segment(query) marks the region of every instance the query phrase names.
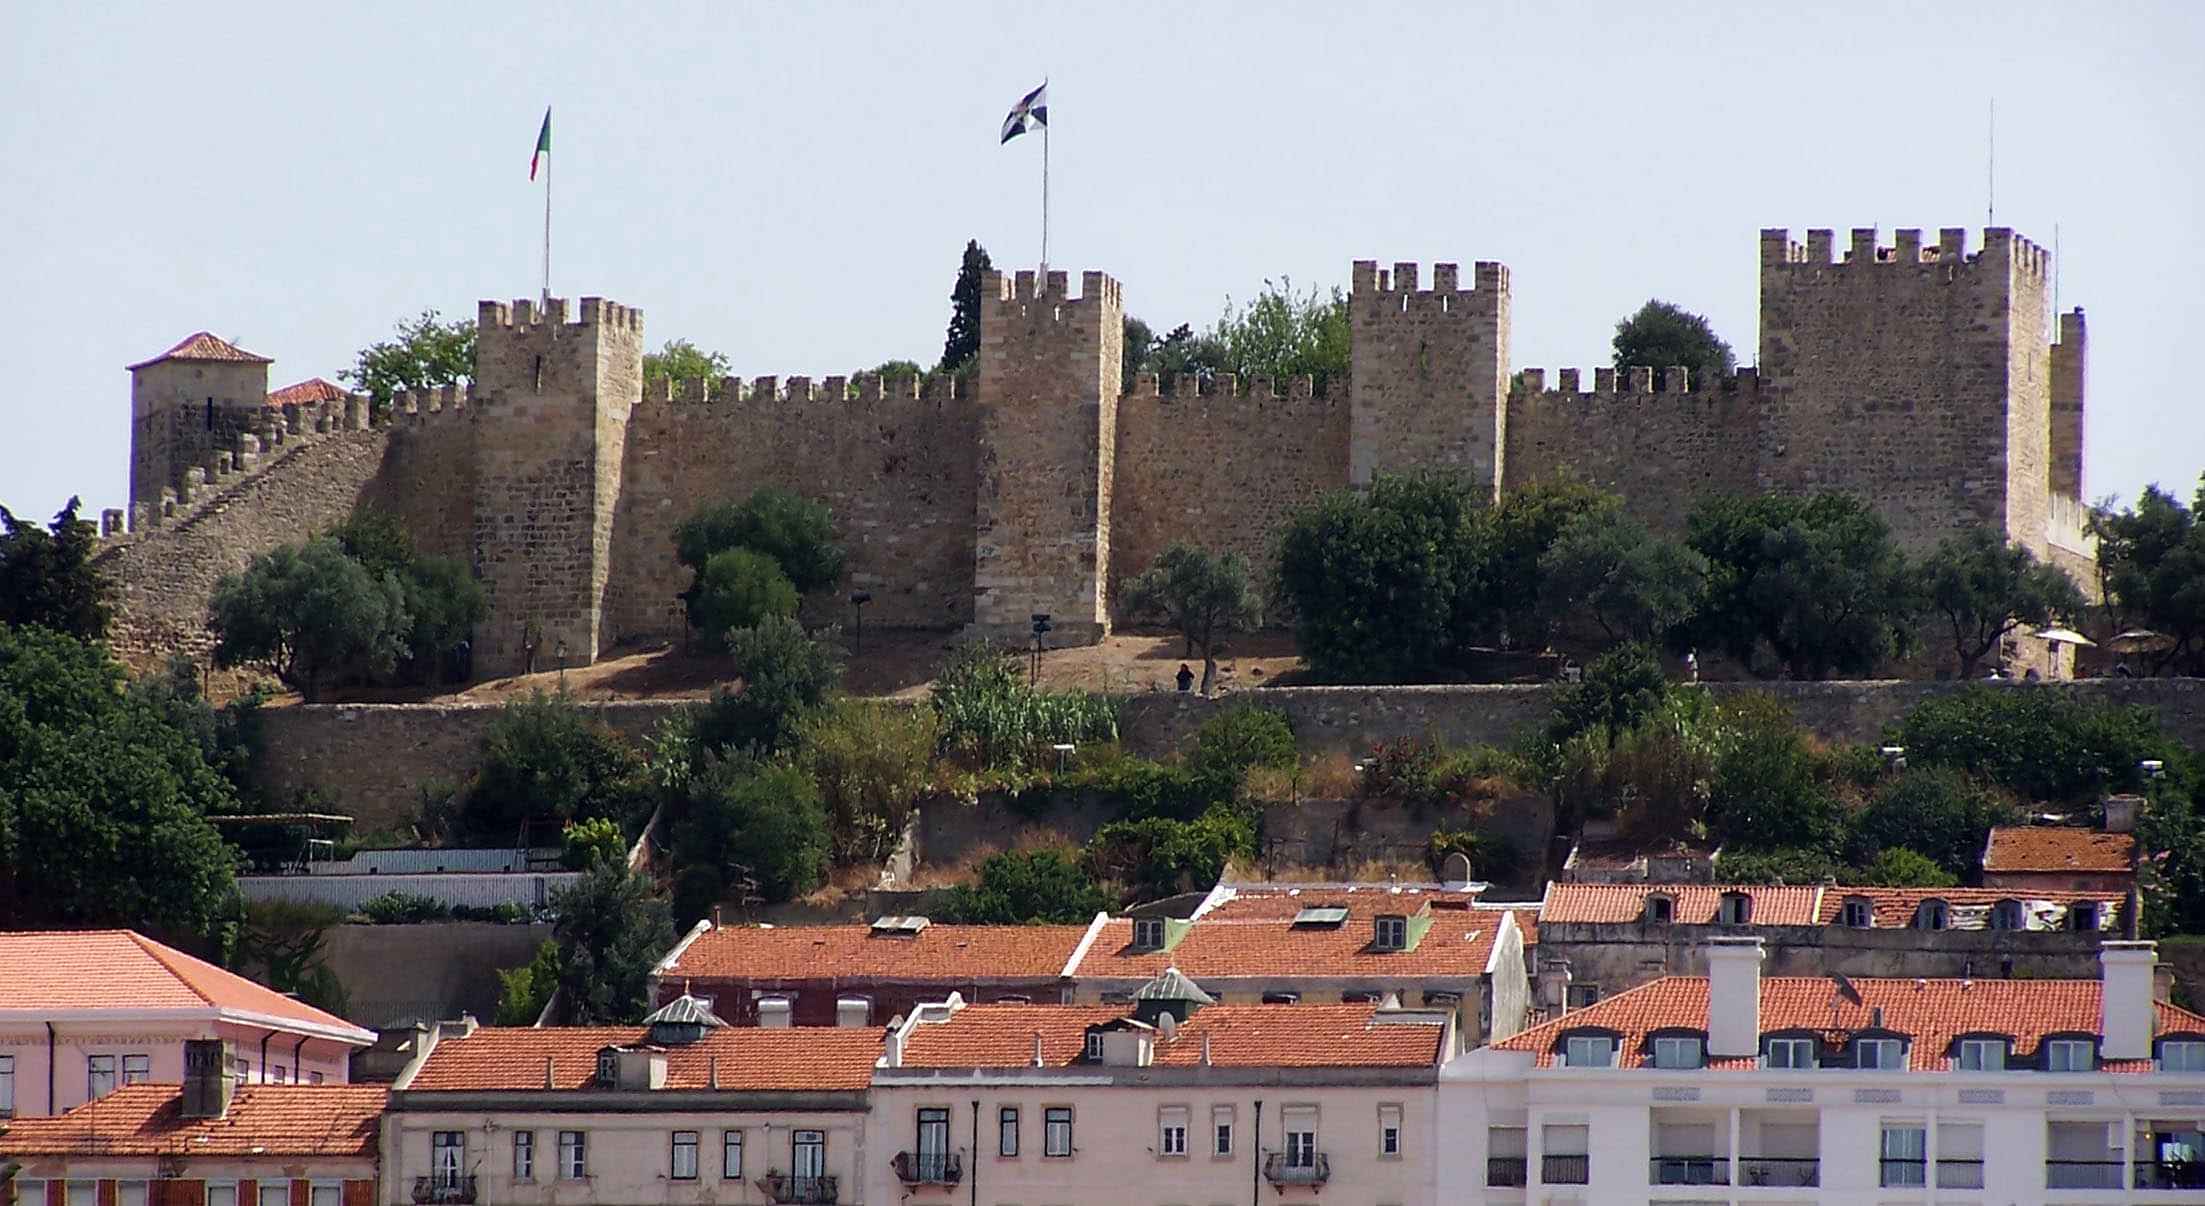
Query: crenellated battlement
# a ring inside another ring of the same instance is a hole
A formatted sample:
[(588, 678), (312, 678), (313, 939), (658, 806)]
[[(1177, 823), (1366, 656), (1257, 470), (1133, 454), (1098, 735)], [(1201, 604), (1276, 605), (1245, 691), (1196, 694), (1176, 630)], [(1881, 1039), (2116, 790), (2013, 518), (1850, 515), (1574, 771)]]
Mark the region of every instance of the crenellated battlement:
[(1537, 404), (1606, 395), (1647, 399), (1669, 399), (1758, 394), (1760, 383), (1757, 368), (1741, 368), (1712, 382), (1691, 379), (1688, 368), (1673, 365), (1659, 370), (1646, 366), (1634, 366), (1621, 372), (1608, 366), (1592, 370), (1590, 389), (1585, 388), (1583, 370), (1572, 368), (1557, 370), (1555, 385), (1549, 389), (1546, 369), (1530, 368), (1519, 370), (1510, 390), (1511, 401)]
[(458, 417), (470, 409), (470, 388), (464, 385), (447, 384), (440, 387), (418, 391), (399, 391), (393, 395), (389, 409), (391, 422), (405, 422), (417, 427), (439, 419)]
[(1023, 307), (1045, 302), (1075, 306), (1095, 303), (1122, 306), (1122, 287), (1116, 280), (1099, 271), (1087, 271), (1082, 274), (1081, 293), (1075, 297), (1069, 292), (1069, 274), (1064, 271), (1049, 271), (1044, 276), (1031, 270), (1020, 270), (1008, 275), (991, 269), (983, 278), (982, 293), (984, 302), (988, 308)]
[(1925, 242), (1922, 228), (1896, 229), (1892, 245), (1880, 246), (1877, 227), (1851, 228), (1848, 245), (1840, 254), (1833, 229), (1809, 229), (1805, 244), (1793, 242), (1787, 228), (1766, 228), (1761, 231), (1761, 262), (1764, 271), (1795, 267), (1836, 267), (1882, 265), (1969, 265), (1987, 259), (1994, 263), (2012, 262), (2021, 273), (2032, 278), (2049, 279), (2050, 251), (2005, 227), (1984, 228), (1980, 251), (1969, 254), (1967, 228), (1941, 228), (1934, 243)]
[(541, 301), (524, 298), (507, 303), (488, 299), (478, 302), (478, 330), (522, 329), (546, 326), (599, 326), (641, 332), (643, 311), (599, 297), (582, 297), (574, 320), (569, 322), (569, 298), (551, 298)]
[(1206, 377), (1199, 374), (1182, 373), (1167, 381), (1151, 371), (1136, 374), (1134, 384), (1122, 395), (1125, 400), (1152, 399), (1176, 400), (1216, 397), (1241, 399), (1258, 406), (1268, 403), (1304, 401), (1345, 402), (1346, 390), (1318, 386), (1313, 377), (1305, 374), (1287, 378), (1282, 392), (1278, 382), (1266, 375), (1252, 375), (1244, 381), (1236, 374), (1224, 373)]
[(1432, 288), (1420, 289), (1420, 265), (1413, 261), (1395, 261), (1390, 271), (1380, 268), (1377, 260), (1354, 261), (1351, 278), (1351, 296), (1360, 311), (1371, 313), (1465, 314), (1491, 318), (1505, 301), (1510, 288), (1508, 268), (1499, 262), (1481, 261), (1473, 263), (1473, 288), (1461, 288), (1458, 263), (1445, 262), (1432, 264)]
[(867, 373), (854, 376), (830, 375), (823, 378), (762, 376), (747, 381), (739, 376), (681, 379), (654, 379), (646, 384), (641, 401), (646, 405), (672, 405), (678, 407), (728, 407), (748, 405), (848, 404), (864, 407), (902, 402), (950, 403), (970, 400), (970, 393), (953, 374), (940, 374), (922, 381), (920, 377), (883, 378), (880, 374)]

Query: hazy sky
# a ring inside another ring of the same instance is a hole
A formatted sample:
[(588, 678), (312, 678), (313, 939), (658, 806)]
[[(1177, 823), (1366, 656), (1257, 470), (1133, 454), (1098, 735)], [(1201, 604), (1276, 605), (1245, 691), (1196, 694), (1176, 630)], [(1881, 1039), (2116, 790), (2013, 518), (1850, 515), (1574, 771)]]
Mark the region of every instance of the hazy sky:
[(0, 7), (0, 382), (0, 504), (44, 516), (76, 492), (94, 509), (125, 501), (129, 431), (126, 365), (205, 327), (276, 360), (271, 385), (337, 372), (399, 317), (432, 305), (450, 316), (537, 290), (542, 194), (525, 169), (544, 105), (555, 105), (555, 291), (642, 306), (651, 345), (679, 336), (728, 353), (742, 376), (844, 373), (894, 357), (937, 358), (959, 249), (977, 236), (1004, 267), (1038, 259), (1039, 138), (996, 145), (1004, 111), (1046, 74), (1054, 117), (1052, 262), (1122, 279), (1129, 309), (1158, 327), (1206, 321), (1270, 277), (1345, 285), (1351, 259), (1501, 260), (1513, 270), (1516, 367), (1603, 364), (1614, 320), (1653, 294), (1707, 313), (1749, 363), (1756, 343), (1756, 229), (1830, 227), (1984, 225), (1986, 105), (1997, 101), (1997, 221), (2064, 252), (2060, 298), (2091, 316), (2087, 492), (2128, 496), (2155, 480), (2188, 497), (2205, 460), (2197, 339), (2205, 322), (2205, 3), (1614, 4), (856, 5), (463, 4), (384, 0), (370, 5), (8, 4)]

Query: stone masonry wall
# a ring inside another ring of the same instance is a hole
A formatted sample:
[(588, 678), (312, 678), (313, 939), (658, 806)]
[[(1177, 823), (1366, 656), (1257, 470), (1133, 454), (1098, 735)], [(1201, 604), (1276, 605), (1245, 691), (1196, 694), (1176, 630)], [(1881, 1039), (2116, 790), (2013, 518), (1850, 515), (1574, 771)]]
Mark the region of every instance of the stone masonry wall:
[(1504, 477), (1507, 412), (1503, 404), (1508, 374), (1509, 280), (1505, 266), (1483, 261), (1474, 265), (1474, 290), (1459, 288), (1457, 264), (1435, 263), (1431, 290), (1419, 290), (1417, 263), (1396, 262), (1389, 276), (1373, 261), (1357, 261), (1353, 268), (1350, 307), (1355, 363), (1352, 381), (1351, 481), (1367, 485), (1376, 473), (1426, 469), (1455, 471), (1494, 489)]
[(2084, 500), (2084, 418), (2086, 385), (2087, 339), (2084, 311), (2080, 307), (2058, 316), (2059, 341), (2051, 349), (2050, 434), (2049, 438), (2050, 490), (2055, 495)]
[(141, 365), (132, 371), (132, 458), (129, 500), (132, 505), (158, 506), (164, 490), (177, 490), (187, 467), (213, 468), (215, 457), (236, 447), (239, 434), (258, 432), (271, 416), (267, 406), (268, 361), (216, 361), (169, 359)]
[(1670, 368), (1663, 392), (1652, 391), (1652, 369), (1637, 368), (1627, 374), (1620, 393), (1615, 369), (1595, 369), (1592, 391), (1584, 393), (1578, 369), (1560, 370), (1558, 389), (1546, 390), (1543, 370), (1522, 370), (1523, 387), (1509, 397), (1505, 492), (1566, 473), (1624, 498), (1629, 512), (1658, 531), (1680, 536), (1686, 516), (1700, 498), (1719, 493), (1751, 494), (1758, 488), (1755, 468), (1761, 415), (1758, 382), (1752, 370), (1688, 393), (1684, 368)]
[(690, 572), (674, 559), (673, 529), (704, 504), (743, 499), (760, 486), (779, 486), (827, 504), (847, 554), (846, 579), (832, 598), (814, 601), (836, 619), (849, 620), (841, 598), (853, 589), (873, 594), (864, 622), (896, 627), (941, 627), (971, 622), (977, 408), (944, 377), (922, 398), (914, 381), (882, 383), (876, 376), (850, 383), (836, 375), (815, 386), (808, 378), (760, 378), (746, 390), (740, 381), (659, 383), (630, 419), (613, 554), (613, 591), (608, 625), (610, 642), (676, 638), (686, 626), (678, 594), (689, 586)]
[(1320, 395), (1306, 376), (1288, 384), (1283, 396), (1268, 379), (1255, 379), (1244, 391), (1230, 375), (1202, 387), (1191, 375), (1180, 380), (1172, 394), (1163, 395), (1153, 374), (1142, 374), (1132, 392), (1119, 401), (1110, 571), (1112, 586), (1146, 569), (1173, 541), (1186, 541), (1216, 552), (1241, 553), (1258, 579), (1269, 578), (1273, 541), (1290, 514), (1326, 491), (1346, 486), (1349, 425), (1344, 389)]

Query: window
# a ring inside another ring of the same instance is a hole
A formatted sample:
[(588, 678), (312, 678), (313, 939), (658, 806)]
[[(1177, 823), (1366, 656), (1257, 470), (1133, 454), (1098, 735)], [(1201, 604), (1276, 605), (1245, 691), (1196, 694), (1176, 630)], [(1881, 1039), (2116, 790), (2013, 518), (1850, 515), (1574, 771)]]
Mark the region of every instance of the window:
[(1318, 1112), (1312, 1107), (1287, 1107), (1283, 1112), (1285, 1163), (1289, 1169), (1312, 1169), (1316, 1166)]
[(1703, 1065), (1703, 1042), (1698, 1036), (1663, 1036), (1652, 1039), (1653, 1067), (1660, 1069), (1697, 1069)]
[(2096, 1061), (2093, 1041), (2086, 1039), (2051, 1039), (2044, 1043), (2044, 1069), (2051, 1072), (2086, 1072), (2094, 1070)]
[(1948, 907), (1945, 901), (1933, 898), (1922, 902), (1917, 909), (1915, 919), (1915, 928), (1925, 930), (1943, 930), (1947, 927), (1949, 919)]
[(743, 1174), (743, 1132), (739, 1130), (723, 1130), (723, 1179), (733, 1180), (740, 1179)]
[(1964, 1039), (1957, 1044), (1955, 1066), (1960, 1071), (2000, 1071), (2004, 1069), (2008, 1043), (2002, 1039)]
[(2205, 1041), (2191, 1040), (2163, 1040), (2160, 1046), (2158, 1070), (2169, 1072), (2205, 1072)]
[(14, 1056), (0, 1056), (0, 1118), (13, 1117), (15, 1104), (14, 1093)]
[(1880, 1184), (1884, 1187), (1922, 1187), (1926, 1181), (1926, 1129), (1915, 1123), (1884, 1123), (1881, 1134), (1881, 1169)]
[(801, 1182), (815, 1182), (826, 1175), (826, 1133), (821, 1130), (794, 1130), (791, 1139), (792, 1173)]
[[(205, 1184), (205, 1206), (239, 1206), (237, 1195), (238, 1187), (235, 1182), (216, 1182), (210, 1181)], [(26, 1198), (24, 1206), (34, 1206)]]
[(310, 1185), (309, 1206), (341, 1206), (343, 1193), (342, 1183), (334, 1182), (317, 1182)]
[(1565, 1067), (1611, 1068), (1615, 1066), (1615, 1039), (1608, 1036), (1571, 1036), (1565, 1042)]
[(284, 1179), (263, 1179), (258, 1182), (258, 1194), (259, 1206), (289, 1206), (290, 1200), (289, 1181)]
[(1016, 1107), (1001, 1107), (998, 1112), (998, 1155), (1008, 1157), (1015, 1157), (1019, 1155), (1020, 1136), (1020, 1124), (1019, 1111)]
[(1228, 1106), (1214, 1106), (1212, 1113), (1212, 1127), (1213, 1137), (1212, 1152), (1214, 1156), (1225, 1157), (1233, 1154), (1234, 1107)]
[(946, 1107), (919, 1108), (916, 1113), (918, 1172), (919, 1180), (939, 1184), (946, 1178), (950, 1141), (950, 1113)]
[(14, 1201), (21, 1206), (44, 1206), (46, 1198), (46, 1184), (45, 1180), (27, 1179), (18, 1177), (12, 1183), (15, 1196)]
[(146, 1054), (125, 1054), (121, 1060), (121, 1083), (125, 1085), (148, 1083), (150, 1079), (150, 1056)]
[(97, 1181), (68, 1181), (66, 1188), (66, 1206), (96, 1206), (97, 1196)]
[(671, 1132), (669, 1176), (674, 1180), (695, 1180), (698, 1176), (698, 1161), (699, 1133), (692, 1130), (679, 1130)]
[(534, 1177), (534, 1148), (535, 1132), (531, 1130), (519, 1130), (513, 1134), (513, 1149), (512, 1176), (517, 1181), (532, 1181)]
[(1292, 991), (1274, 991), (1262, 993), (1261, 1000), (1263, 1004), (1280, 1004), (1289, 1005), (1298, 1004), (1300, 1000), (1300, 993)]
[[(270, 1083), (281, 1084), (288, 1083), (289, 1079), (287, 1066), (277, 1065), (270, 1069)], [(125, 1083), (129, 1083), (126, 1074)]]
[(115, 1206), (147, 1206), (148, 1198), (148, 1189), (147, 1182), (140, 1180), (119, 1180), (116, 1184)]
[(1402, 1156), (1402, 1121), (1403, 1107), (1397, 1104), (1383, 1104), (1378, 1107), (1379, 1153), (1381, 1158), (1392, 1159)]
[(1600, 985), (1594, 983), (1572, 983), (1565, 989), (1565, 1009), (1584, 1008), (1596, 1003), (1601, 999)]
[(94, 1055), (87, 1058), (87, 1096), (92, 1099), (100, 1098), (112, 1092), (116, 1086), (116, 1058), (112, 1055)]
[(1159, 950), (1164, 946), (1165, 932), (1165, 924), (1162, 918), (1136, 918), (1133, 924), (1133, 944), (1135, 948), (1143, 950)]
[(1905, 1068), (1905, 1044), (1899, 1039), (1859, 1039), (1854, 1042), (1854, 1067), (1858, 1069), (1872, 1069), (1891, 1070)]
[(609, 1049), (599, 1051), (597, 1058), (596, 1077), (599, 1087), (613, 1087), (617, 1085), (619, 1065), (618, 1053)]
[(1869, 901), (1862, 898), (1849, 898), (1843, 902), (1840, 912), (1840, 924), (1847, 928), (1865, 929), (1873, 926), (1873, 909)]
[(562, 1130), (559, 1134), (560, 1177), (567, 1180), (581, 1180), (587, 1177), (587, 1155), (586, 1132), (578, 1130)]
[(1752, 905), (1751, 896), (1741, 892), (1725, 892), (1720, 896), (1717, 919), (1720, 924), (1733, 925), (1744, 925), (1751, 919)]
[(1666, 895), (1654, 894), (1646, 899), (1645, 913), (1647, 921), (1666, 924), (1670, 922), (1674, 915), (1674, 899)]
[(441, 1130), (432, 1134), (432, 1170), (435, 1186), (440, 1189), (450, 1189), (458, 1186), (465, 1169), (465, 1139), (463, 1131)]
[(1407, 944), (1407, 918), (1400, 915), (1381, 915), (1374, 919), (1374, 950), (1396, 951), (1404, 949)]
[(1989, 922), (1992, 930), (2019, 930), (2024, 928), (2024, 919), (2022, 907), (2018, 901), (2007, 899), (1996, 902), (1991, 910)]
[(2100, 928), (2099, 909), (2096, 902), (2084, 901), (2073, 904), (2069, 909), (2068, 916), (2070, 929), (2077, 931), (2094, 931)]
[(1764, 1067), (1775, 1069), (1810, 1069), (1817, 1066), (1816, 1040), (1808, 1038), (1775, 1038), (1767, 1041)]
[(1073, 1111), (1068, 1107), (1048, 1107), (1044, 1111), (1045, 1133), (1044, 1157), (1070, 1157), (1073, 1153)]
[(310, 1079), (309, 1083), (316, 1085), (324, 1084), (325, 1074), (320, 1071), (315, 1071), (310, 1073)]
[(1102, 1062), (1104, 1055), (1104, 1037), (1102, 1033), (1090, 1031), (1085, 1036), (1083, 1050), (1083, 1060), (1092, 1063)]
[(1170, 1157), (1185, 1157), (1188, 1153), (1188, 1143), (1189, 1109), (1184, 1106), (1167, 1106), (1159, 1108), (1159, 1138), (1157, 1150), (1159, 1156)]

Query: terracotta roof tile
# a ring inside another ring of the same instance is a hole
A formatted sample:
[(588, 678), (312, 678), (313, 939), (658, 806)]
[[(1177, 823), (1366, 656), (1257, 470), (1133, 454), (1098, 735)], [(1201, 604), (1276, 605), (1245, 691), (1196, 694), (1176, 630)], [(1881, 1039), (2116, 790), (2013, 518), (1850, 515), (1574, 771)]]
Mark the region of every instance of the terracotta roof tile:
[(349, 1041), (367, 1044), (375, 1037), (370, 1032), (236, 974), (124, 929), (89, 931), (33, 931), (0, 933), (0, 966), (9, 970), (0, 980), (0, 1013), (115, 1009), (203, 1011), (210, 1009), (337, 1031)]
[(2135, 835), (2127, 833), (2109, 833), (2074, 827), (2046, 826), (1993, 827), (1983, 860), (1984, 872), (2127, 872), (2133, 869)]
[(306, 405), (324, 402), (344, 400), (348, 395), (343, 388), (323, 378), (315, 377), (275, 390), (267, 395), (266, 404), (271, 407), (280, 407), (286, 405)]
[[(880, 1028), (712, 1029), (696, 1043), (667, 1048), (667, 1088), (706, 1089), (716, 1067), (718, 1087), (725, 1090), (814, 1091), (864, 1089), (883, 1046)], [(567, 1091), (589, 1087), (595, 1079), (597, 1054), (605, 1047), (639, 1045), (647, 1040), (647, 1027), (483, 1028), (466, 1037), (440, 1040), (408, 1086), (409, 1091), (470, 1090), (516, 1091), (546, 1088), (548, 1058), (553, 1088)]]
[(1088, 928), (1083, 925), (1004, 926), (930, 925), (915, 935), (876, 934), (866, 925), (779, 926), (730, 926), (703, 931), (660, 975), (670, 980), (679, 977), (767, 980), (805, 980), (832, 977), (945, 982), (953, 985), (982, 981), (1050, 979), (1059, 976)]
[[(1953, 1039), (1975, 1032), (2012, 1036), (2017, 1056), (2031, 1056), (2045, 1037), (2063, 1033), (2097, 1033), (2100, 1023), (2101, 982), (2093, 980), (1965, 980), (1853, 979), (1861, 1000), (1858, 1004), (1839, 997), (1831, 978), (1763, 978), (1759, 1022), (1763, 1034), (1786, 1030), (1855, 1031), (1869, 1026), (1873, 1009), (1882, 1009), (1885, 1029), (1910, 1036), (1910, 1066), (1917, 1070), (1943, 1070)], [(1642, 1066), (1646, 1036), (1659, 1029), (1706, 1030), (1710, 985), (1706, 977), (1667, 977), (1634, 988), (1525, 1031), (1493, 1045), (1498, 1050), (1540, 1053), (1542, 1065), (1549, 1062), (1563, 1034), (1587, 1028), (1611, 1030), (1622, 1035), (1619, 1066)], [(2156, 1004), (2158, 1032), (2205, 1032), (2205, 1017), (2162, 1003)], [(2148, 1070), (2148, 1061), (2130, 1061), (2143, 1066), (2107, 1065), (2115, 1070)], [(1717, 1066), (1752, 1066), (1752, 1060), (1735, 1060)]]
[(1504, 905), (1481, 902), (1477, 907), (1482, 911), (1507, 912), (1515, 920), (1525, 946), (1535, 946), (1538, 942), (1538, 918), (1540, 906), (1538, 902)]
[[(1172, 966), (1198, 981), (1237, 977), (1311, 977), (1476, 976), (1485, 972), (1505, 916), (1502, 911), (1469, 909), (1466, 901), (1441, 903), (1432, 909), (1430, 925), (1411, 951), (1374, 950), (1373, 918), (1382, 914), (1414, 915), (1425, 899), (1409, 896), (1350, 897), (1319, 894), (1299, 898), (1288, 907), (1262, 900), (1239, 908), (1221, 908), (1198, 916), (1168, 951), (1133, 950), (1133, 920), (1115, 917), (1106, 922), (1073, 974), (1083, 977), (1149, 978)], [(1348, 909), (1347, 919), (1339, 925), (1294, 925), (1293, 916), (1301, 907), (1341, 905)]]
[(13, 1119), (0, 1134), (0, 1156), (73, 1155), (87, 1136), (99, 1136), (102, 1155), (281, 1156), (372, 1157), (377, 1150), (377, 1127), (389, 1090), (381, 1085), (249, 1085), (236, 1088), (228, 1114), (222, 1119), (183, 1119), (180, 1114), (180, 1086), (143, 1084), (127, 1086), (57, 1117)]
[(190, 335), (155, 357), (127, 366), (127, 372), (171, 360), (188, 361), (249, 363), (272, 363), (271, 359), (248, 352), (206, 331), (199, 331)]
[(1677, 924), (1714, 924), (1722, 896), (1728, 892), (1743, 892), (1751, 899), (1750, 925), (1812, 925), (1819, 888), (1806, 886), (1666, 884), (1551, 883), (1538, 917), (1542, 924), (1578, 922), (1593, 923), (1633, 922), (1645, 918), (1647, 897), (1660, 893), (1675, 900), (1672, 921)]
[(1824, 888), (1816, 916), (1816, 924), (1837, 924), (1846, 901), (1863, 898), (1871, 903), (1873, 928), (1908, 928), (1913, 926), (1920, 903), (1933, 899), (1942, 900), (1961, 914), (1949, 919), (1951, 929), (1989, 928), (1987, 918), (1976, 924), (1964, 913), (1971, 910), (1987, 911), (2000, 901), (2043, 902), (2058, 906), (2060, 922), (2064, 922), (2067, 909), (2077, 902), (2095, 902), (2101, 907), (2101, 923), (2125, 902), (2123, 892), (2048, 892), (1979, 888), (1898, 888), (1832, 886)]
[(1379, 883), (1350, 884), (1236, 885), (1224, 891), (1196, 915), (1200, 918), (1257, 919), (1290, 919), (1303, 909), (1321, 905), (1347, 907), (1352, 917), (1367, 917), (1382, 913), (1414, 913), (1427, 901), (1439, 907), (1467, 908), (1479, 898), (1480, 892), (1423, 885), (1391, 885)]
[[(1156, 1066), (1199, 1066), (1206, 1035), (1213, 1067), (1405, 1067), (1437, 1065), (1446, 1028), (1440, 1024), (1374, 1021), (1376, 1005), (1213, 1005), (1197, 1010), (1168, 1041), (1158, 1034), (1153, 1059)], [(1053, 1068), (1080, 1063), (1087, 1027), (1129, 1016), (1124, 1006), (982, 1005), (965, 1006), (944, 1022), (923, 1022), (913, 1027), (904, 1049), (902, 1066), (909, 1068), (1032, 1067), (1035, 1035), (1041, 1036), (1044, 1064)]]

